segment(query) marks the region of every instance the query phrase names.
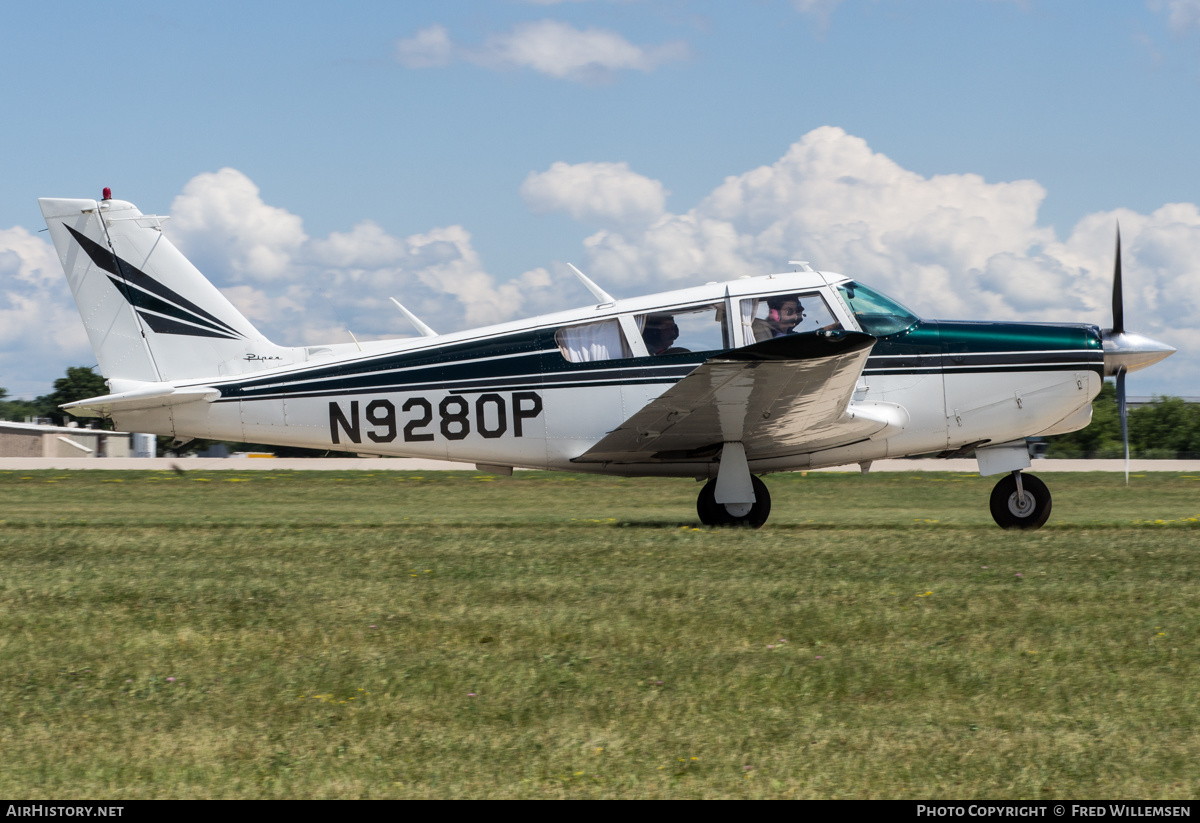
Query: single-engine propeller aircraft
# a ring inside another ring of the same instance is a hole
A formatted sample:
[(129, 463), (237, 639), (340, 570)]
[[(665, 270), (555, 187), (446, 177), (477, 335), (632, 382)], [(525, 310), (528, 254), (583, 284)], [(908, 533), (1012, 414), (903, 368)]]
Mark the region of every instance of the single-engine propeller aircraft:
[(1074, 431), (1087, 425), (1104, 375), (1116, 375), (1124, 425), (1124, 374), (1166, 358), (1174, 348), (1124, 330), (1118, 235), (1111, 330), (1086, 325), (928, 321), (860, 282), (795, 263), (796, 270), (617, 301), (576, 270), (597, 301), (585, 308), (468, 331), (438, 334), (402, 308), (421, 336), (382, 341), (293, 347), (273, 345), (163, 236), (163, 217), (145, 214), (105, 190), (103, 199), (43, 199), (39, 202), (110, 394), (64, 405), (72, 415), (110, 417), (120, 428), (188, 439), (205, 438), (467, 462), (497, 474), (518, 467), (637, 476), (683, 476), (705, 481), (696, 508), (703, 524), (762, 526), (771, 511), (770, 494), (759, 476), (777, 472), (852, 464), (916, 454), (976, 455), (981, 475), (1003, 474), (990, 497), (991, 514), (1002, 528), (1039, 528), (1051, 514), (1051, 495), (1032, 474), (1025, 437)]

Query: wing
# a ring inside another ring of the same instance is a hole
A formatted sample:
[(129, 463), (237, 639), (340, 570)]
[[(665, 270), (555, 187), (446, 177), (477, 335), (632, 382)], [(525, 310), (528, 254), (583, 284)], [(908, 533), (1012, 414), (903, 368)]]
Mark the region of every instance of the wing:
[(906, 421), (907, 414), (900, 407), (880, 408), (887, 404), (850, 405), (854, 389), (876, 338), (854, 331), (819, 331), (772, 339), (722, 353), (705, 362), (594, 445), (574, 462), (634, 463), (707, 459), (716, 456), (725, 442), (741, 441), (750, 461), (799, 454), (856, 442)]

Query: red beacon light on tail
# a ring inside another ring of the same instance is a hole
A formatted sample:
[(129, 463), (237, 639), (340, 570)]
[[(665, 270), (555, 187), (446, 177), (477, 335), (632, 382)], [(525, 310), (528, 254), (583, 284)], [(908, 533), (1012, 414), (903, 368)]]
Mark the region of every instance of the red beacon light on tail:
[(107, 201), (112, 199), (111, 188), (109, 187), (104, 187), (102, 193), (102, 200)]

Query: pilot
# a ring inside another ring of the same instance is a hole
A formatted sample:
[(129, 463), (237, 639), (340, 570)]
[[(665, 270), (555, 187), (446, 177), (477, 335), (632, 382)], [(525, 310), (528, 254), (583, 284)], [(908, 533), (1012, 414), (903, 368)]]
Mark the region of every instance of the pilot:
[(777, 295), (766, 298), (768, 313), (767, 318), (755, 318), (752, 323), (752, 329), (755, 341), (759, 342), (794, 333), (794, 329), (804, 317), (803, 307), (797, 295)]
[(689, 349), (673, 346), (679, 335), (679, 329), (672, 315), (666, 314), (651, 314), (646, 317), (645, 324), (642, 334), (648, 352), (651, 356), (690, 352)]

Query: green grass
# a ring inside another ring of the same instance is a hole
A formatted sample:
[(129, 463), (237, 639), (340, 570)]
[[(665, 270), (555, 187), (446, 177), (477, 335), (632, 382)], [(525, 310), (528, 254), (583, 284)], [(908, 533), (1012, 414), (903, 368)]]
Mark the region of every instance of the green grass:
[(768, 478), (774, 501), (771, 523), (759, 532), (698, 529), (693, 482), (528, 473), (493, 479), (473, 473), (0, 472), (0, 796), (53, 798), (240, 797), (664, 797), (1193, 798), (1199, 791), (1200, 578), (1194, 549), (1200, 525), (1200, 477), (1158, 473), (1132, 478), (1100, 474), (1043, 476), (1056, 496), (1050, 524), (1037, 533), (1003, 533), (986, 513), (991, 480), (953, 474), (787, 475)]

